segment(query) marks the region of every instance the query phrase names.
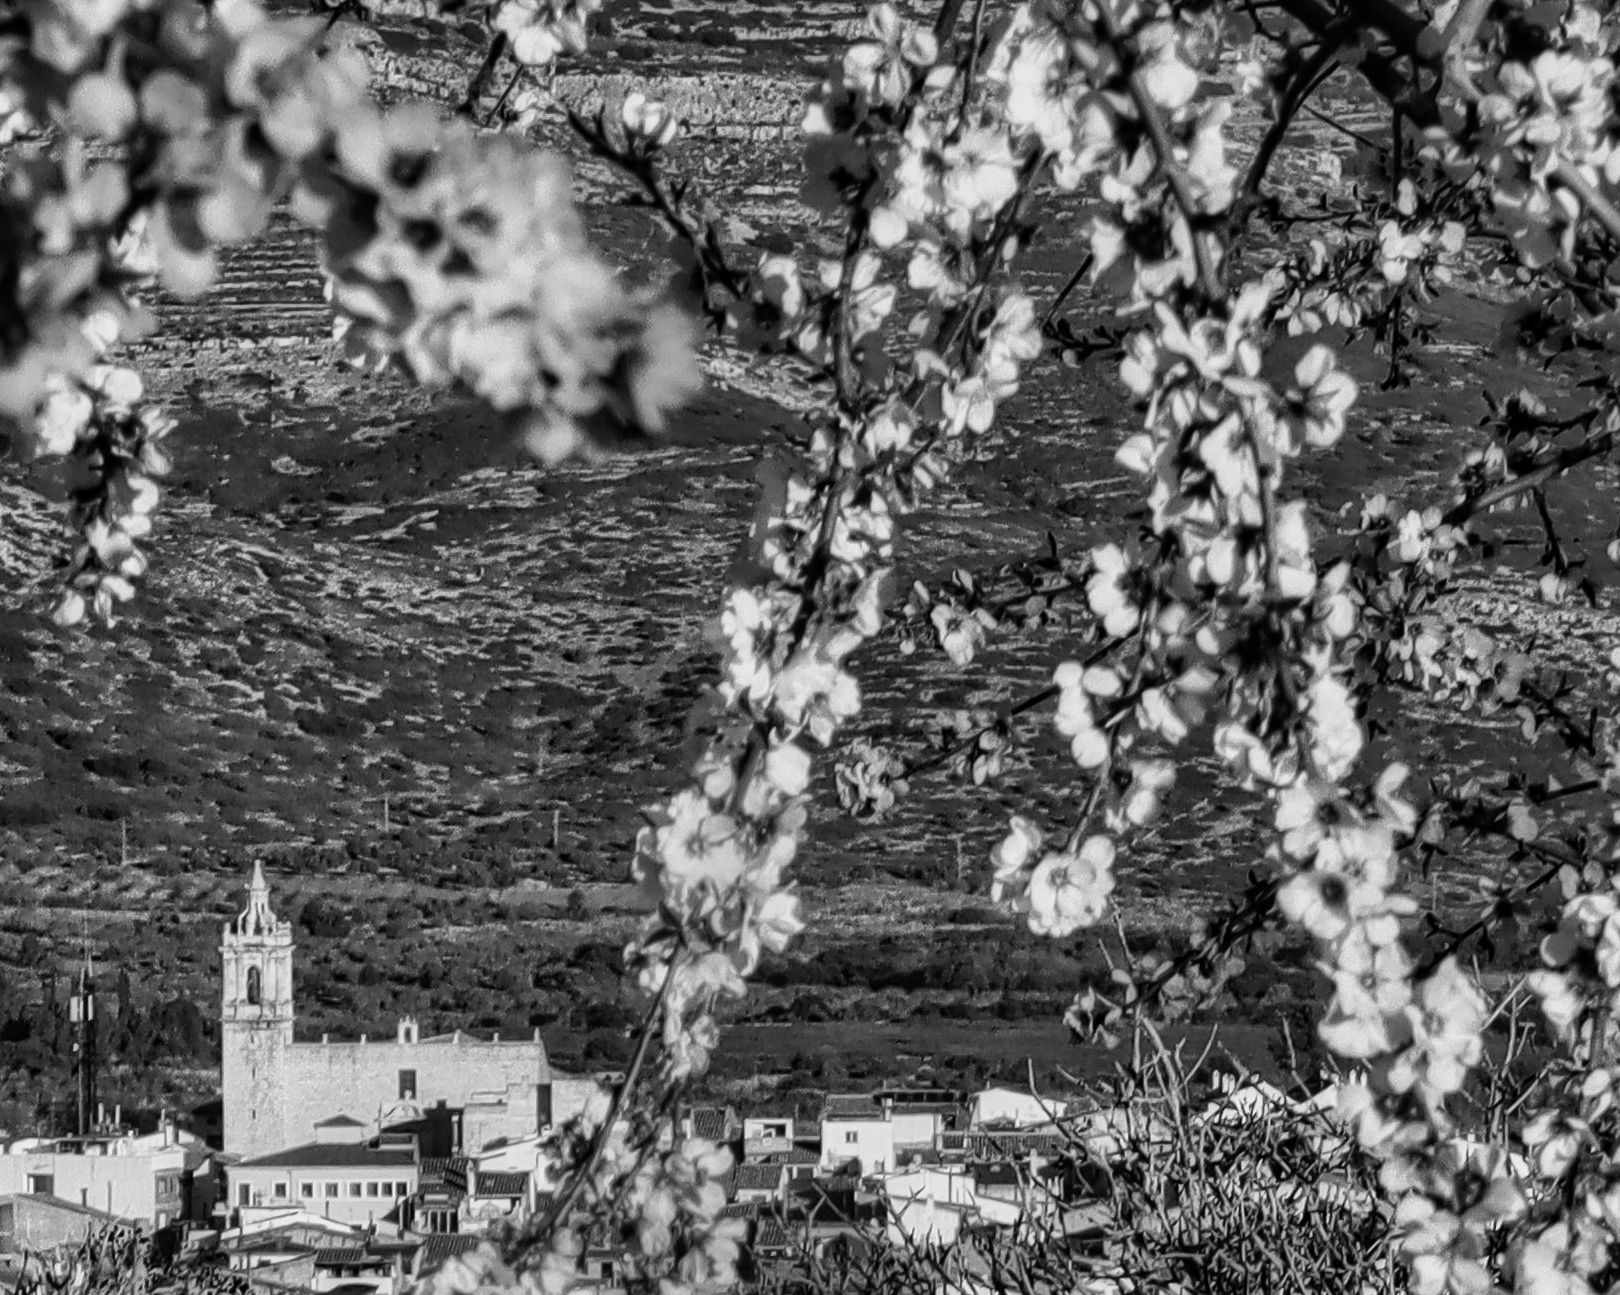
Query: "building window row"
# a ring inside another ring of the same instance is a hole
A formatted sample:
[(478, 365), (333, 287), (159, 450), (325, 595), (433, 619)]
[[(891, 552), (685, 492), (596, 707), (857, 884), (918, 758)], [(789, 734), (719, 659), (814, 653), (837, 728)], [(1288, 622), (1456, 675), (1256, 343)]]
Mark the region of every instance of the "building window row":
[[(403, 1199), (411, 1194), (411, 1186), (407, 1181), (370, 1180), (324, 1181), (301, 1180), (296, 1187), (300, 1198), (307, 1201), (341, 1199)], [(289, 1201), (292, 1189), (286, 1179), (269, 1184), (269, 1195), (274, 1202)], [(243, 1182), (238, 1190), (239, 1204), (244, 1205), (255, 1203), (263, 1199), (263, 1192)]]

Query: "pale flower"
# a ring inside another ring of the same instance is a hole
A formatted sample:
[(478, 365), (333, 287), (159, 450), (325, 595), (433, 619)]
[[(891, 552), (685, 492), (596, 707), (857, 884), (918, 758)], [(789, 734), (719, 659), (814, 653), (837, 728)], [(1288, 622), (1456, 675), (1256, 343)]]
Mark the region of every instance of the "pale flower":
[(678, 122), (665, 104), (648, 98), (641, 90), (634, 90), (626, 95), (620, 110), (621, 123), (628, 136), (653, 148), (662, 148), (672, 142), (678, 130)]
[[(1161, 758), (1132, 760), (1131, 764), (1132, 780), (1116, 810), (1120, 831), (1125, 826), (1141, 828), (1156, 818), (1163, 794), (1173, 786), (1176, 778), (1176, 770), (1173, 761)], [(1110, 826), (1116, 825), (1112, 816)]]
[(802, 795), (808, 787), (811, 763), (809, 754), (800, 746), (792, 742), (787, 742), (772, 749), (765, 758), (764, 777), (784, 795), (791, 797)]
[(1144, 32), (1141, 40), (1144, 50), (1148, 47), (1155, 28), (1168, 28), (1154, 54), (1145, 60), (1141, 68), (1141, 77), (1148, 94), (1158, 107), (1172, 115), (1189, 104), (1197, 93), (1199, 82), (1197, 74), (1180, 57), (1174, 42), (1174, 27), (1166, 23), (1158, 24)]
[(1295, 781), (1277, 794), (1275, 804), (1274, 827), (1281, 834), (1283, 850), (1293, 858), (1302, 860), (1312, 857), (1317, 846), (1325, 838), (1327, 827), (1322, 812), (1338, 805), (1334, 788), (1316, 779), (1301, 774)]
[(1278, 905), (1288, 920), (1305, 928), (1320, 941), (1331, 942), (1340, 938), (1353, 926), (1358, 926), (1375, 945), (1392, 945), (1399, 936), (1399, 919), (1415, 910), (1415, 904), (1407, 897), (1391, 896), (1377, 883), (1366, 878), (1351, 860), (1340, 853), (1331, 839), (1319, 849), (1315, 866), (1293, 876), (1278, 890)]
[(985, 127), (976, 127), (945, 148), (944, 161), (946, 168), (941, 187), (947, 227), (964, 234), (974, 223), (993, 219), (1015, 195), (1018, 189), (1017, 162), (1011, 152), (1005, 133)]
[(986, 642), (985, 613), (966, 612), (949, 604), (935, 604), (930, 616), (940, 645), (954, 664), (962, 668), (969, 665)]
[(42, 403), (33, 426), (38, 453), (59, 456), (69, 454), (87, 431), (94, 412), (94, 402), (88, 393), (77, 387), (71, 387), (57, 380)]
[(1087, 598), (1093, 613), (1102, 620), (1105, 632), (1113, 637), (1123, 637), (1137, 628), (1142, 616), (1126, 586), (1132, 571), (1132, 565), (1124, 550), (1116, 545), (1107, 545), (1092, 550), (1091, 557), (1094, 574), (1087, 580)]
[(1323, 676), (1314, 681), (1308, 695), (1307, 726), (1310, 742), (1310, 752), (1317, 774), (1327, 782), (1338, 783), (1347, 775), (1361, 752), (1364, 740), (1349, 691), (1342, 682), (1330, 676)]
[(763, 951), (782, 952), (796, 935), (802, 932), (805, 924), (800, 914), (800, 903), (796, 895), (779, 889), (769, 895), (757, 905), (738, 937), (738, 948), (742, 961), (741, 974), (751, 975)]
[(1073, 136), (1072, 119), (1077, 95), (1068, 76), (1068, 59), (1066, 45), (1059, 32), (1050, 26), (1024, 34), (1007, 69), (1008, 92), (1005, 108), (1008, 123), (1015, 131), (1033, 133), (1047, 152), (1057, 154), (1068, 149)]
[(1010, 887), (1019, 880), (1042, 843), (1043, 833), (1037, 824), (1022, 815), (1013, 815), (1010, 820), (1008, 832), (992, 851), (991, 858), (995, 871), (991, 894), (993, 902), (1000, 902)]
[(669, 821), (655, 830), (656, 854), (670, 883), (677, 886), (694, 886), (707, 883), (723, 891), (735, 883), (744, 871), (747, 860), (737, 822), (728, 815), (716, 811), (705, 796), (687, 789), (672, 798), (668, 806)]
[(1394, 540), (1390, 546), (1391, 555), (1400, 563), (1413, 565), (1423, 562), (1430, 554), (1432, 546), (1431, 529), (1423, 515), (1415, 510), (1408, 510), (1398, 524)]
[(1403, 284), (1408, 276), (1410, 264), (1421, 256), (1426, 245), (1420, 235), (1404, 232), (1394, 220), (1384, 222), (1379, 232), (1380, 272), (1389, 284), (1396, 285)]
[(914, 24), (903, 21), (893, 5), (885, 2), (873, 6), (868, 15), (868, 27), (874, 39), (853, 44), (843, 58), (843, 74), (845, 85), (863, 94), (874, 103), (889, 106), (899, 105), (910, 87), (914, 69), (930, 67), (938, 58), (938, 47), (932, 33)]
[(787, 322), (797, 319), (805, 309), (806, 299), (797, 264), (790, 255), (767, 255), (762, 257), (754, 276), (755, 289), (763, 300), (772, 306)]
[(1471, 1069), (1478, 1064), (1483, 1054), (1482, 1031), (1488, 1015), (1486, 1002), (1473, 982), (1461, 970), (1450, 956), (1421, 984), (1415, 1002), (1405, 1008), (1413, 1032), (1410, 1045), (1395, 1059), (1389, 1071), (1389, 1083), (1399, 1093), (1417, 1087), (1426, 1100), (1435, 1106), (1450, 1094), (1460, 1091)]
[(1330, 1049), (1342, 1056), (1363, 1059), (1393, 1051), (1408, 1038), (1409, 1023), (1403, 1011), (1411, 1000), (1409, 980), (1411, 965), (1400, 945), (1374, 946), (1357, 926), (1349, 927), (1336, 950), (1336, 964), (1326, 967), (1334, 983), (1334, 995), (1328, 1012), (1317, 1028), (1320, 1036)]
[(773, 682), (771, 664), (761, 653), (774, 636), (774, 626), (769, 606), (754, 590), (738, 587), (731, 591), (720, 621), (720, 633), (726, 645), (725, 676), (720, 686), (723, 697), (732, 704), (741, 698), (756, 706), (770, 695)]
[(1296, 387), (1289, 392), (1289, 423), (1309, 446), (1325, 448), (1336, 443), (1344, 433), (1347, 412), (1355, 402), (1357, 394), (1356, 384), (1344, 371), (1336, 367), (1333, 352), (1325, 346), (1316, 345), (1296, 364), (1294, 374)]
[(1092, 925), (1102, 917), (1114, 886), (1113, 865), (1115, 850), (1112, 839), (1100, 835), (1087, 838), (1078, 851), (1047, 854), (1035, 868), (1028, 885), (1029, 925), (1034, 934), (1063, 938), (1086, 926)]

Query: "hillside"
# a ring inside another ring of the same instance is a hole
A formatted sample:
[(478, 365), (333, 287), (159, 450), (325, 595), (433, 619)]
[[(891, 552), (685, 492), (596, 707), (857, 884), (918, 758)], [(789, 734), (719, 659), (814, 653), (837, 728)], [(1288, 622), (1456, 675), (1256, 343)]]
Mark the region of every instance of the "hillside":
[[(624, 1024), (611, 972), (574, 951), (621, 942), (635, 918), (621, 892), (640, 810), (679, 778), (688, 712), (714, 671), (704, 632), (752, 514), (754, 467), (800, 436), (808, 394), (762, 364), (711, 346), (707, 387), (664, 450), (607, 465), (541, 470), (481, 408), (339, 367), (309, 235), (281, 219), (268, 240), (228, 257), (222, 289), (198, 304), (158, 301), (162, 330), (132, 357), (181, 418), (177, 468), (140, 596), (117, 627), (63, 635), (42, 614), (62, 555), (53, 473), (9, 462), (0, 481), (0, 565), (14, 592), (0, 616), (0, 978), (30, 997), (40, 960), (65, 966), (86, 938), (101, 959), (137, 969), (136, 994), (185, 997), (211, 1013), (217, 924), (236, 904), (249, 859), (261, 855), (296, 904), (327, 896), (338, 915), (328, 933), (308, 932), (309, 1029), (376, 1027), (398, 1009), (450, 1020), (481, 999), (492, 1022), (555, 1022), (562, 1054), (585, 1062), (588, 1038)], [(639, 83), (663, 88), (692, 126), (670, 165), (694, 177), (743, 257), (823, 238), (797, 199), (792, 122), (815, 67), (860, 18), (856, 4), (613, 4), (599, 46), (606, 83), (585, 70), (559, 78), (558, 94), (581, 105)], [(963, 927), (1012, 958), (1014, 919), (984, 909), (985, 857), (1011, 808), (1032, 804), (1054, 823), (1073, 813), (1052, 742), (1036, 739), (1032, 764), (977, 792), (931, 777), (884, 823), (863, 826), (839, 817), (825, 766), (801, 874), (812, 912), (837, 916), (804, 946), (816, 958), (887, 935), (913, 935), (923, 964), (936, 922), (976, 905)], [(1106, 365), (1077, 374), (1054, 363), (1043, 368), (972, 463), (905, 527), (906, 579), (982, 570), (1040, 552), (1049, 529), (1066, 552), (1128, 524), (1135, 499), (1110, 457), (1129, 420)], [(1566, 402), (1570, 377), (1492, 352), (1501, 312), (1477, 287), (1435, 305), (1448, 327), (1411, 390), (1377, 393), (1378, 359), (1354, 357), (1367, 388), (1351, 439), (1303, 481), (1327, 527), (1340, 505), (1372, 488), (1418, 497), (1464, 454), (1483, 391), (1528, 386)], [(1249, 803), (1194, 775), (1167, 821), (1122, 865), (1119, 898), (1133, 932), (1184, 931), (1209, 901), (1240, 884), (1262, 849)], [(997, 645), (966, 673), (937, 653), (868, 652), (859, 669), (869, 706), (859, 733), (921, 750), (939, 711), (997, 704), (1042, 686), (1065, 651), (1057, 631)], [(1556, 643), (1555, 659), (1584, 668), (1620, 626), (1611, 610), (1544, 609), (1508, 568), (1472, 579), (1455, 613), (1509, 634)], [(948, 1055), (940, 1012), (985, 1012), (1011, 992), (1060, 1054), (1062, 983), (961, 992), (924, 982), (866, 995), (873, 1017), (933, 1019), (915, 1055)], [(455, 98), (470, 60), (453, 31), (354, 33), (374, 53), (380, 93)], [(665, 242), (597, 165), (578, 164), (578, 190), (598, 240), (633, 273), (656, 273)], [(1392, 720), (1392, 741), (1417, 762), (1491, 740), (1490, 731), (1417, 703)], [(1574, 533), (1601, 550), (1613, 474), (1606, 467), (1563, 497)], [(1316, 125), (1305, 130), (1285, 176), (1302, 185), (1338, 171), (1344, 141)], [(1079, 258), (1058, 222), (1028, 276), (1048, 299)], [(1508, 567), (1534, 560), (1533, 517), (1504, 523)], [(760, 997), (761, 1028), (795, 1004), (805, 978)], [(1027, 1046), (961, 1031), (964, 1055)], [(430, 954), (460, 988), (442, 995), (419, 973)], [(828, 998), (829, 1018), (854, 1016), (857, 993)], [(1439, 881), (1455, 903), (1474, 894), (1465, 875)], [(202, 1070), (176, 1080), (176, 1093), (207, 1087)], [(544, 137), (566, 143), (555, 114)]]

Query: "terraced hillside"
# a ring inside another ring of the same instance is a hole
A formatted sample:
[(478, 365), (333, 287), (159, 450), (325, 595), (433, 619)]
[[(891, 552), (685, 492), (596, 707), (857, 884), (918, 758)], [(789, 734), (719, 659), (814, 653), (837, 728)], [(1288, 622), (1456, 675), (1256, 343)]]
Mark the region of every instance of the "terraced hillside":
[[(13, 593), (0, 612), (0, 965), (22, 963), (25, 935), (66, 959), (85, 935), (107, 955), (160, 913), (170, 952), (141, 954), (153, 993), (176, 985), (206, 1004), (214, 933), (249, 858), (338, 896), (351, 926), (310, 940), (318, 959), (376, 933), (360, 902), (377, 893), (377, 873), (418, 894), (531, 892), (557, 900), (559, 928), (521, 928), (536, 939), (559, 940), (561, 898), (571, 887), (624, 880), (639, 808), (674, 783), (692, 703), (713, 674), (704, 634), (752, 512), (759, 459), (791, 447), (811, 395), (775, 369), (715, 346), (705, 360), (708, 384), (665, 450), (603, 466), (542, 470), (479, 407), (341, 368), (329, 338), (312, 239), (289, 220), (229, 258), (220, 290), (198, 303), (158, 301), (161, 329), (134, 361), (180, 413), (179, 462), (155, 546), (153, 571), (117, 628), (70, 635), (54, 631), (42, 614), (63, 548), (50, 472), (8, 463), (0, 565)], [(667, 97), (689, 123), (671, 167), (694, 178), (739, 255), (831, 244), (797, 195), (794, 126), (807, 88), (862, 6), (821, 4), (610, 3), (598, 62), (558, 77), (559, 99), (585, 107), (638, 85)], [(1107, 369), (1044, 367), (957, 480), (907, 525), (907, 577), (933, 578), (1038, 553), (1049, 530), (1067, 550), (1128, 524), (1135, 502), (1111, 452), (1129, 423)], [(1072, 811), (1048, 743), (1035, 741), (1033, 767), (1016, 768), (994, 791), (924, 781), (889, 822), (863, 827), (838, 817), (825, 772), (811, 848), (801, 857), (812, 909), (840, 914), (836, 932), (815, 937), (811, 952), (891, 928), (909, 903), (939, 917), (979, 887), (1008, 808), (1028, 804), (1060, 823)], [(1370, 381), (1353, 436), (1298, 484), (1320, 502), (1320, 520), (1370, 487), (1409, 497), (1431, 489), (1466, 450), (1483, 391), (1526, 385), (1568, 403), (1569, 378), (1493, 352), (1501, 312), (1481, 290), (1461, 291), (1433, 311), (1449, 324), (1418, 384), (1381, 395)], [(1144, 849), (1121, 866), (1123, 907), (1136, 929), (1184, 927), (1258, 861), (1252, 807), (1196, 776)], [(997, 645), (968, 673), (931, 654), (867, 654), (863, 732), (926, 746), (937, 712), (993, 704), (1042, 685), (1065, 646), (1058, 634)], [(1539, 607), (1506, 567), (1470, 584), (1455, 611), (1497, 630), (1554, 643), (1560, 660), (1585, 666), (1615, 634), (1615, 617)], [(476, 58), (452, 28), (351, 32), (372, 53), (379, 94), (455, 102)], [(582, 160), (576, 185), (601, 243), (635, 273), (655, 273), (666, 244), (607, 174)], [(1326, 102), (1335, 125), (1303, 123), (1281, 171), (1306, 198), (1352, 165), (1350, 139), (1371, 116), (1346, 87)], [(1453, 751), (1489, 734), (1415, 705), (1393, 737), (1421, 766), (1428, 752)], [(1594, 473), (1560, 504), (1585, 541), (1601, 540), (1613, 496), (1612, 472)], [(1058, 223), (1034, 257), (1037, 294), (1052, 295), (1080, 254)], [(508, 941), (507, 917), (477, 917), (441, 945)], [(1506, 561), (1532, 558), (1533, 520), (1504, 522)], [(1240, 137), (1252, 141), (1263, 123), (1239, 102)], [(394, 985), (392, 1003), (420, 1007), (419, 986)], [(540, 133), (567, 146), (558, 112)], [(1459, 899), (1472, 892), (1464, 877), (1441, 879)], [(1005, 939), (1011, 919), (974, 920)], [(1360, 374), (1374, 380), (1381, 362), (1357, 357)]]

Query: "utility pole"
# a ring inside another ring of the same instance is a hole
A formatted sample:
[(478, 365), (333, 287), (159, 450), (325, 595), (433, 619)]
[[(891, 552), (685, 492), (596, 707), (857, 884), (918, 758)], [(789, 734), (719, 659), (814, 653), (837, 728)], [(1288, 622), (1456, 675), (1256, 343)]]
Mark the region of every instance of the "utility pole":
[(73, 1026), (76, 1079), (76, 1131), (78, 1136), (86, 1137), (93, 1133), (96, 1116), (96, 1025), (92, 962), (86, 929), (83, 966), (70, 999), (70, 1020)]

